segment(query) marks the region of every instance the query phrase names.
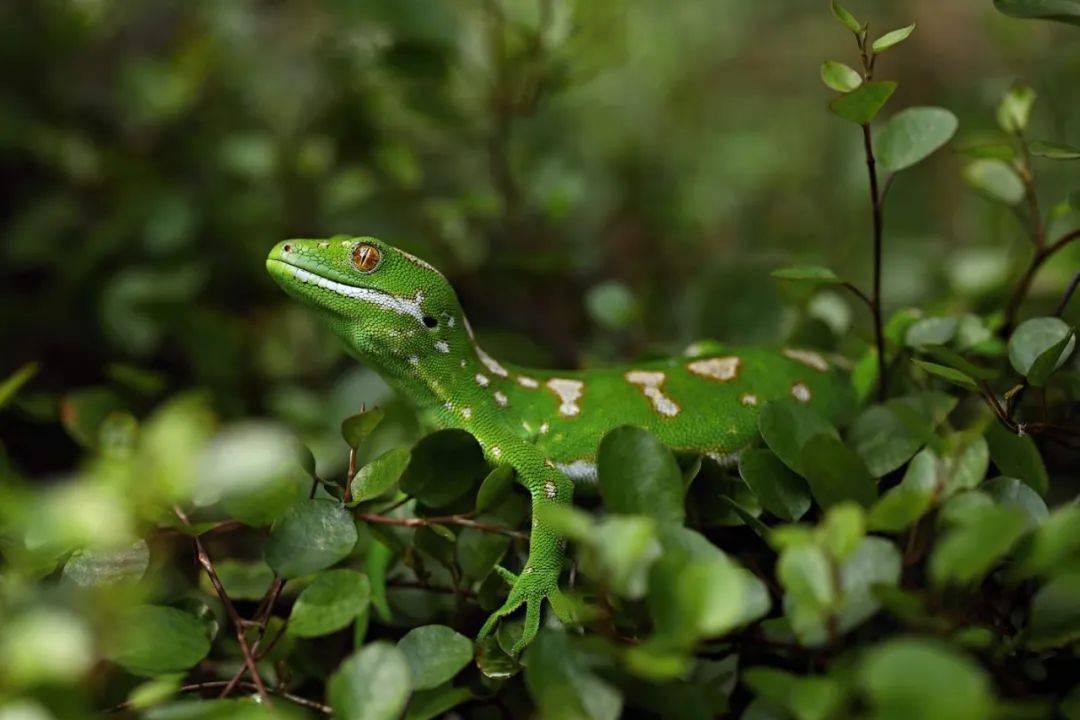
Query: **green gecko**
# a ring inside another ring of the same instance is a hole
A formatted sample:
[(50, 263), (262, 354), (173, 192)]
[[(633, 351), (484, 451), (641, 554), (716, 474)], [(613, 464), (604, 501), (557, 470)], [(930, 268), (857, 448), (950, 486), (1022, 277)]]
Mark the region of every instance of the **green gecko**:
[(529, 643), (538, 630), (542, 602), (557, 593), (564, 552), (563, 541), (539, 520), (536, 511), (546, 504), (570, 504), (574, 485), (596, 481), (595, 455), (602, 436), (614, 427), (630, 424), (646, 428), (676, 452), (707, 455), (724, 464), (756, 441), (758, 408), (767, 401), (788, 397), (811, 404), (828, 418), (842, 414), (850, 400), (846, 376), (816, 352), (796, 349), (726, 348), (717, 344), (702, 344), (706, 352), (609, 368), (569, 371), (528, 368), (499, 362), (480, 349), (451, 285), (439, 271), (421, 259), (374, 238), (337, 236), (329, 239), (293, 239), (276, 244), (266, 261), (268, 271), (289, 295), (320, 311), (351, 351), (441, 427), (464, 429), (476, 437), (490, 463), (512, 465), (518, 481), (530, 492), (533, 511), (529, 558), (518, 577), (499, 568), (512, 587), (505, 602), (484, 624), (479, 637), (489, 635), (499, 619), (526, 605), (526, 621), (516, 652)]

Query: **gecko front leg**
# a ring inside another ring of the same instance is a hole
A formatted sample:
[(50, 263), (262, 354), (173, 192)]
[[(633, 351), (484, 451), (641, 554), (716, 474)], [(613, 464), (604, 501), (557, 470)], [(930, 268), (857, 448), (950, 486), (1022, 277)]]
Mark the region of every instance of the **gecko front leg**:
[(563, 539), (544, 524), (543, 513), (537, 511), (547, 505), (572, 503), (573, 484), (562, 472), (547, 463), (535, 448), (519, 441), (513, 453), (506, 453), (504, 460), (514, 467), (517, 479), (529, 491), (532, 501), (532, 523), (528, 561), (518, 576), (501, 567), (495, 569), (512, 586), (504, 604), (489, 617), (478, 634), (478, 640), (490, 635), (499, 620), (525, 605), (526, 615), (522, 635), (511, 651), (516, 655), (529, 644), (538, 632), (543, 602), (559, 592), (558, 583), (563, 564), (564, 544)]

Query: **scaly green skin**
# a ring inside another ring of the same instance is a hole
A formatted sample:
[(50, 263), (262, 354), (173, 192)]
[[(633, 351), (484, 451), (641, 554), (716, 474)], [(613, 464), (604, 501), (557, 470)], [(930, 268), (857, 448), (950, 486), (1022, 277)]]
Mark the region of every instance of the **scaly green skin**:
[[(850, 400), (846, 378), (817, 353), (787, 349), (729, 348), (705, 342), (684, 357), (586, 371), (551, 371), (500, 364), (477, 345), (452, 287), (436, 268), (375, 238), (338, 236), (327, 240), (287, 240), (275, 246), (267, 258), (267, 270), (289, 295), (323, 312), (351, 351), (442, 427), (462, 428), (476, 437), (490, 462), (510, 465), (531, 495), (534, 513), (528, 562), (519, 577), (501, 571), (513, 585), (505, 604), (491, 616), (479, 635), (489, 635), (498, 619), (526, 605), (525, 629), (516, 651), (536, 636), (543, 600), (557, 593), (563, 558), (563, 543), (537, 519), (536, 510), (547, 504), (571, 503), (574, 483), (595, 482), (595, 453), (603, 435), (616, 426), (631, 424), (647, 428), (676, 451), (708, 455), (723, 463), (757, 439), (757, 407), (773, 398), (792, 397), (811, 404), (828, 417), (844, 413)], [(382, 259), (366, 273), (354, 263), (354, 251), (361, 243), (376, 247)]]

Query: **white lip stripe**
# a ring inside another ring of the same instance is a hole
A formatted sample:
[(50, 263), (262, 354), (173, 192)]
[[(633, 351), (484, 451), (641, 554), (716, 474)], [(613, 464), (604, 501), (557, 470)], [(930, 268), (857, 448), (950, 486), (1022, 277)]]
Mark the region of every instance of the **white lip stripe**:
[(352, 286), (330, 280), (295, 266), (286, 264), (289, 272), (300, 282), (306, 284), (312, 284), (341, 296), (364, 301), (413, 318), (420, 324), (423, 324), (423, 313), (419, 302), (421, 295), (415, 301), (401, 298), (373, 289)]

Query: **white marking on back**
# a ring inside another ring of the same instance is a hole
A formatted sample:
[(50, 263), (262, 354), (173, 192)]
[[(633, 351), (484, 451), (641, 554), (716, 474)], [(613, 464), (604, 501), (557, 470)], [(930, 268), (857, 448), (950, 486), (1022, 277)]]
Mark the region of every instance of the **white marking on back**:
[(791, 388), (791, 395), (797, 400), (801, 402), (808, 402), (811, 398), (811, 391), (805, 383), (801, 382), (796, 382)]
[(522, 387), (533, 389), (539, 387), (539, 382), (533, 378), (526, 376), (522, 375), (518, 375), (515, 379)]
[(545, 482), (544, 488), (545, 494), (548, 499), (555, 499), (557, 493), (557, 489), (553, 481), (549, 480)]
[(423, 294), (418, 292), (415, 299), (411, 300), (399, 297), (369, 288), (358, 287), (344, 284), (325, 278), (298, 267), (287, 265), (289, 273), (302, 283), (309, 283), (338, 295), (367, 302), (388, 310), (412, 317), (418, 324), (423, 324), (423, 312), (420, 305), (423, 299)]
[(462, 416), (466, 419), (471, 419), (473, 413), (471, 408), (467, 407), (463, 407), (461, 411)]
[(492, 394), (497, 404), (501, 407), (506, 407), (508, 404), (508, 397), (501, 391), (496, 391)]
[(558, 378), (550, 378), (545, 385), (556, 394), (560, 401), (559, 412), (565, 416), (575, 416), (581, 411), (577, 401), (582, 397), (584, 383), (577, 380)]
[(475, 349), (479, 358), (484, 365), (494, 374), (501, 377), (507, 377), (509, 373), (501, 364), (489, 355), (481, 348), (478, 345)]
[(743, 393), (739, 396), (739, 400), (742, 405), (749, 407), (753, 407), (758, 405), (759, 400), (757, 396), (751, 393)]
[(488, 377), (478, 372), (475, 376), (475, 380), (480, 387), (486, 387), (491, 383)]
[(739, 452), (729, 453), (714, 452), (707, 453), (707, 456), (722, 467), (733, 467), (737, 462), (740, 454)]
[(645, 396), (651, 400), (653, 407), (658, 413), (670, 417), (676, 416), (680, 411), (679, 406), (662, 392), (662, 386), (665, 380), (665, 373), (657, 371), (648, 371), (635, 370), (626, 372), (624, 376), (627, 381), (641, 388)]
[(545, 422), (540, 425), (539, 432), (541, 434), (545, 434), (549, 432), (550, 426), (548, 422)]
[(436, 350), (442, 353), (450, 353), (450, 347), (447, 341), (441, 339), (434, 342), (434, 346)]
[(813, 351), (785, 348), (781, 351), (784, 356), (797, 362), (799, 362), (820, 372), (827, 372), (829, 368), (828, 362), (819, 354)]
[(490, 451), (492, 456), (497, 459), (502, 456), (502, 449), (497, 446), (492, 446)]
[(419, 360), (418, 356), (412, 355), (408, 357), (408, 362), (414, 366), (419, 364)]
[(555, 463), (555, 467), (561, 471), (572, 481), (576, 484), (586, 483), (595, 484), (598, 480), (597, 464), (586, 460), (580, 459), (569, 463)]
[(699, 360), (688, 363), (686, 367), (691, 373), (710, 379), (725, 382), (735, 379), (738, 374), (741, 362), (740, 358), (732, 356), (717, 357)]

